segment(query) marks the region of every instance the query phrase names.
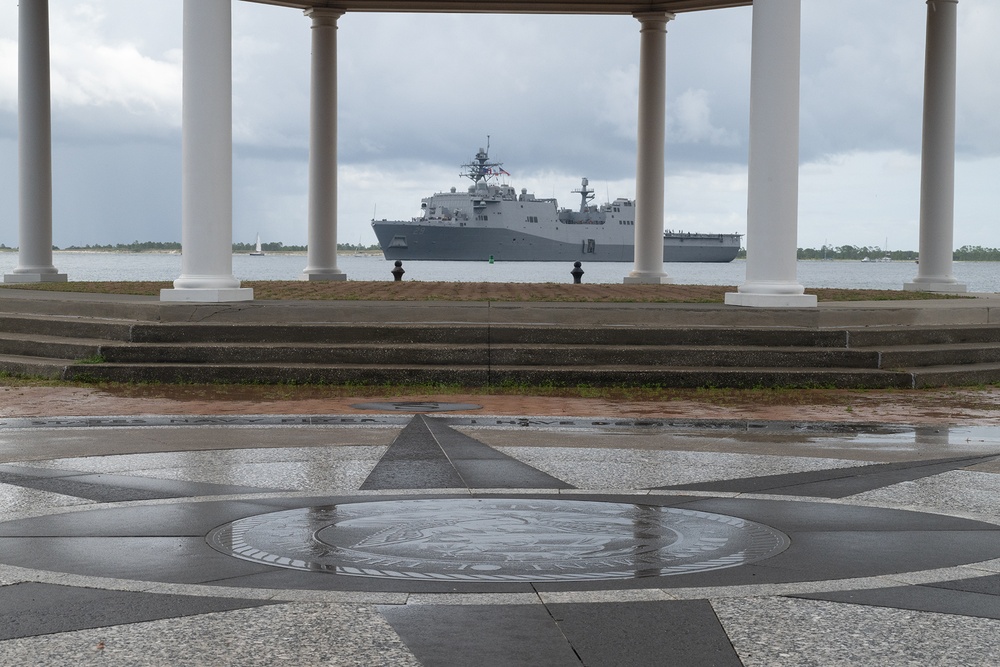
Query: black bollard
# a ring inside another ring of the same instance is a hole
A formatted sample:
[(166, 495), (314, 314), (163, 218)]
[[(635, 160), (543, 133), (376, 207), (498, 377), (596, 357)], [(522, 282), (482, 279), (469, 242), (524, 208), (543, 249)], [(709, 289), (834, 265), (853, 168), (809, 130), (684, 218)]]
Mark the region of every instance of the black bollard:
[(570, 274), (573, 276), (574, 284), (581, 284), (584, 272), (581, 267), (582, 265), (580, 261), (574, 262), (574, 267)]
[(402, 261), (396, 260), (394, 264), (394, 267), (391, 272), (394, 277), (394, 281), (398, 282), (402, 280), (402, 277), (405, 272), (402, 266)]

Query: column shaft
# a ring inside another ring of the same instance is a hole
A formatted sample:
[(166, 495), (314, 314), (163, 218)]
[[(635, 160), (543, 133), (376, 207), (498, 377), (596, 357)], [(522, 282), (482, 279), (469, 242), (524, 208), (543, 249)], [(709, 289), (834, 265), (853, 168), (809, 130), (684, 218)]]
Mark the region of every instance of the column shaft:
[(754, 0), (752, 23), (751, 106), (749, 149), (747, 246), (747, 277), (736, 293), (726, 294), (726, 304), (765, 307), (811, 307), (816, 305), (816, 296), (804, 295), (804, 287), (797, 282), (797, 253), (801, 0)]
[(641, 23), (636, 185), (636, 201), (634, 270), (624, 279), (624, 283), (668, 283), (672, 281), (663, 269), (665, 122), (666, 92), (666, 25), (675, 15), (665, 12), (652, 12), (634, 15)]
[(928, 5), (925, 63), (925, 81), (923, 118), (919, 252), (920, 260), (917, 277), (903, 289), (919, 291), (964, 292), (968, 288), (953, 277), (956, 108), (957, 43), (957, 0), (929, 0)]
[(18, 265), (3, 281), (11, 283), (66, 281), (67, 276), (58, 272), (52, 261), (52, 153), (51, 128), (49, 30), (49, 13), (48, 0), (21, 0), (18, 10), (18, 77), (19, 246)]
[(254, 297), (251, 289), (241, 289), (232, 271), (232, 0), (184, 0), (183, 10), (182, 211), (182, 274), (174, 283), (174, 289), (161, 291), (161, 300), (210, 302), (250, 300)]
[(338, 115), (337, 98), (337, 22), (343, 11), (317, 8), (305, 12), (312, 20), (312, 52), (308, 214), (308, 258), (303, 277), (308, 280), (345, 280), (348, 276), (337, 267), (337, 190), (338, 185), (337, 134)]

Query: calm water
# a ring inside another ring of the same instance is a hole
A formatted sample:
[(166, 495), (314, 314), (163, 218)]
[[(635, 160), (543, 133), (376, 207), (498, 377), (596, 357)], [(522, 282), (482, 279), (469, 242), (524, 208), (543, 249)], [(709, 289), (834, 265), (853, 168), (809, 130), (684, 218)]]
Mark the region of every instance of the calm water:
[[(413, 261), (404, 263), (405, 280), (434, 281), (530, 282), (571, 282), (572, 263), (524, 262), (511, 263)], [(72, 280), (174, 280), (180, 273), (180, 255), (162, 254), (97, 253), (55, 252), (54, 265)], [(898, 289), (916, 276), (918, 266), (912, 262), (800, 261), (798, 265), (798, 280), (807, 287), (871, 289)], [(299, 278), (306, 263), (305, 255), (269, 255), (262, 257), (233, 255), (233, 273), (239, 280), (289, 280)], [(746, 265), (741, 259), (728, 264), (667, 264), (664, 269), (677, 283), (692, 284), (738, 285), (744, 282)], [(955, 262), (954, 275), (974, 292), (1000, 292), (1000, 262)], [(377, 256), (342, 255), (337, 264), (353, 280), (391, 280), (392, 263)], [(584, 263), (584, 283), (618, 283), (634, 268), (631, 263)], [(16, 254), (0, 252), (0, 272), (9, 273), (17, 264)]]

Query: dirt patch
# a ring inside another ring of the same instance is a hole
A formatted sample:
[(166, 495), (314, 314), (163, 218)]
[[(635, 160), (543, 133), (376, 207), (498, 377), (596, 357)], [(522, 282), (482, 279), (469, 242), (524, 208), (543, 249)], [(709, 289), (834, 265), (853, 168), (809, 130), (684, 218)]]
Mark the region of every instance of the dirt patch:
[(1000, 388), (874, 391), (842, 390), (559, 390), (511, 393), (454, 389), (331, 387), (192, 385), (113, 385), (94, 387), (29, 385), (10, 383), (0, 386), (0, 417), (48, 416), (262, 414), (346, 414), (362, 412), (353, 405), (376, 401), (428, 401), (477, 404), (483, 407), (470, 413), (502, 415), (596, 416), (642, 418), (772, 420), (800, 422), (825, 421), (878, 423), (994, 425), (1000, 418)]

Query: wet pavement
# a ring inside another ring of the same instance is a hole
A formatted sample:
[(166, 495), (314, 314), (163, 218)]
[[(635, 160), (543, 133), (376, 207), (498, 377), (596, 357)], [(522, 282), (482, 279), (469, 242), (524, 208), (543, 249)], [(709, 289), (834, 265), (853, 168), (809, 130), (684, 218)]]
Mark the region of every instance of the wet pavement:
[(130, 396), (80, 387), (0, 387), (0, 664), (37, 665), (745, 665), (996, 665), (1000, 659), (1000, 431), (992, 414), (996, 391), (843, 393), (764, 404), (722, 396), (659, 401), (480, 395), (355, 397), (234, 395)]

